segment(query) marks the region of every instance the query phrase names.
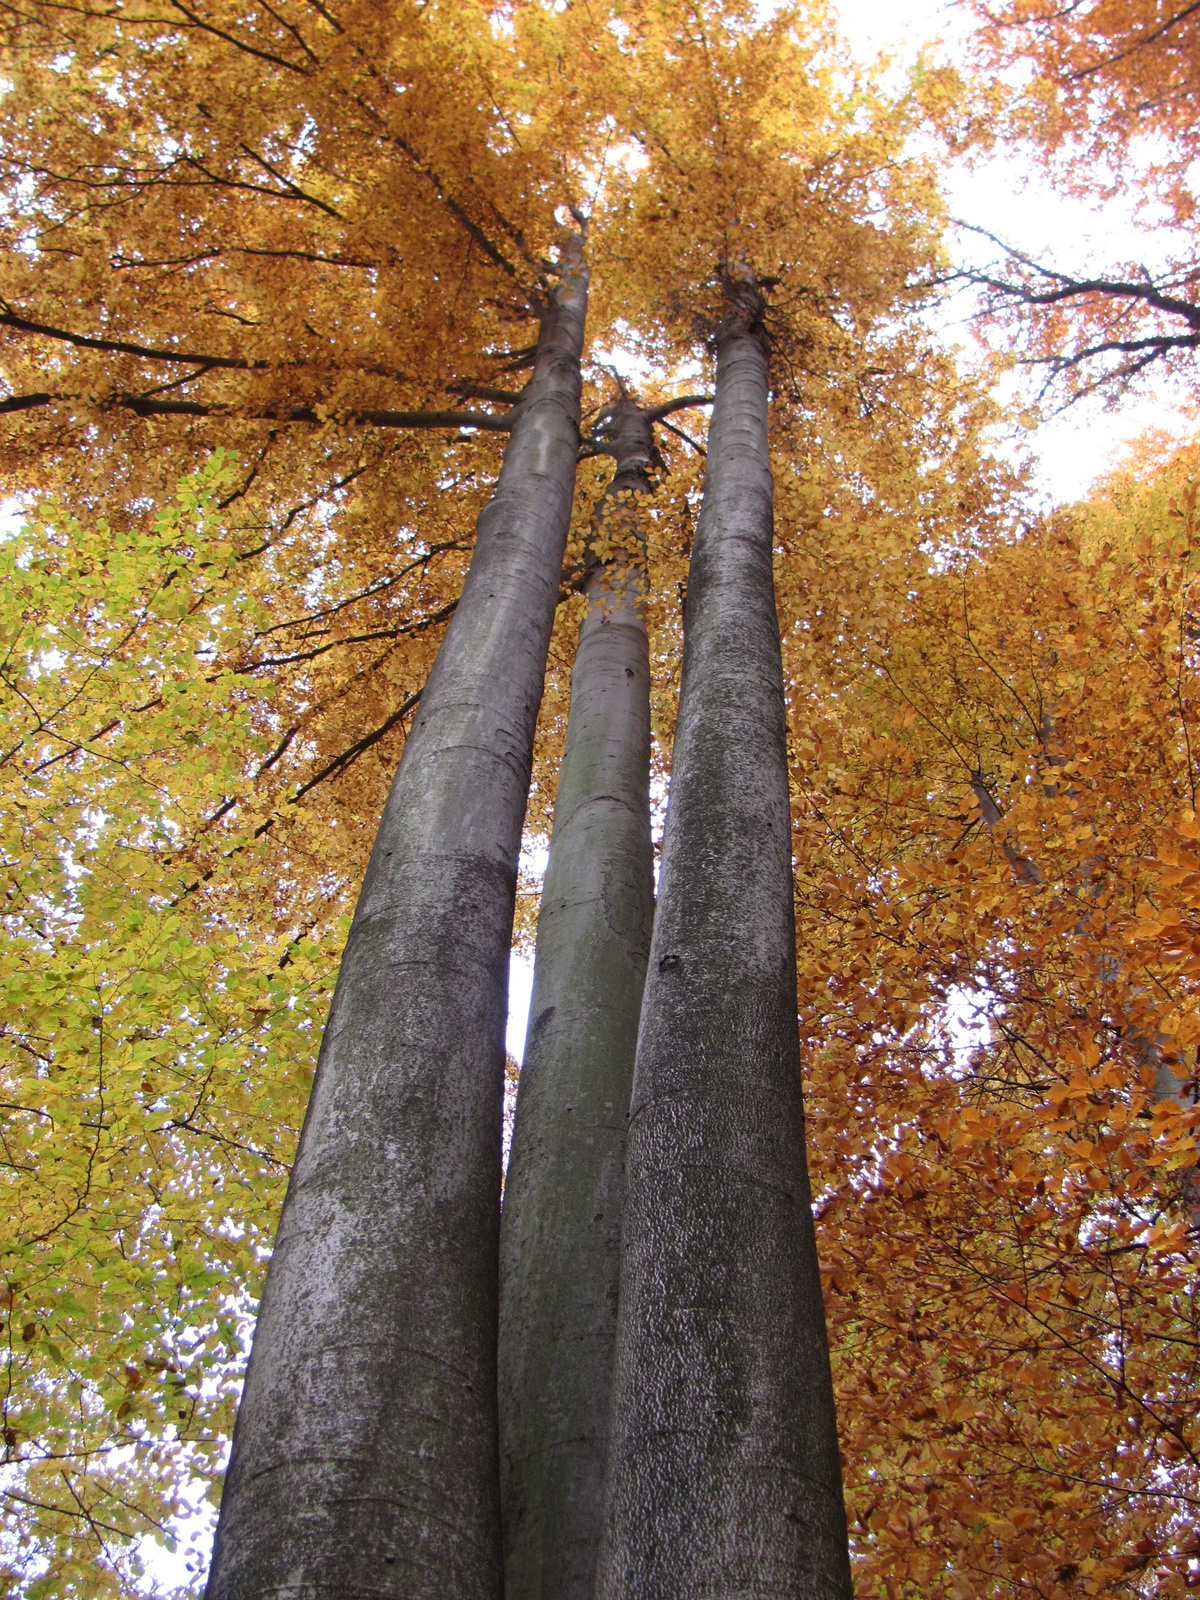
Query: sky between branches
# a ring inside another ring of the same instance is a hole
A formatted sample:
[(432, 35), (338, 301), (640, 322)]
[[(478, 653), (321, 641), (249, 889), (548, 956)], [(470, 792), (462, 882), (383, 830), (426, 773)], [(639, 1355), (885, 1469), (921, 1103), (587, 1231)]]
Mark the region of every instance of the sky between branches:
[[(1069, 270), (1105, 265), (1124, 259), (1151, 260), (1158, 254), (1156, 235), (1131, 221), (1136, 195), (1095, 206), (1050, 188), (1020, 149), (972, 168), (960, 162), (946, 169), (944, 179), (953, 217), (988, 229), (1010, 245)], [(1178, 394), (1153, 382), (1142, 392), (1106, 410), (1097, 402), (1081, 402), (1044, 424), (1027, 442), (1035, 458), (1038, 485), (1049, 501), (1078, 500), (1130, 440), (1155, 427), (1179, 432), (1188, 426)], [(924, 47), (932, 46), (961, 60), (971, 20), (958, 0), (840, 0), (837, 8), (846, 40), (861, 61), (887, 54), (900, 84)], [(941, 331), (951, 340), (971, 341), (962, 297), (944, 312)], [(960, 234), (955, 250), (969, 250), (969, 241)]]

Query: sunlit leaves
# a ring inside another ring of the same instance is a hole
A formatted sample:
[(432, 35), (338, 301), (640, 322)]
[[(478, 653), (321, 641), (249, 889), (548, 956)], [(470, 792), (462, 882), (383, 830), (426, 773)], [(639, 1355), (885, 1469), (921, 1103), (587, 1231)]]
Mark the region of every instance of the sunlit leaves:
[(27, 1593), (100, 1593), (131, 1572), (136, 1538), (158, 1531), (176, 1503), (182, 1469), (204, 1478), (220, 1465), (243, 1354), (244, 1323), (269, 1241), (263, 1204), (280, 1191), (301, 1113), (340, 934), (328, 920), (317, 943), (296, 926), (300, 904), (278, 904), (274, 930), (221, 869), (254, 835), (221, 807), (230, 793), (270, 804), (255, 776), (277, 740), (273, 685), (227, 667), (263, 626), (272, 582), (263, 560), (245, 561), (213, 507), (232, 470), (219, 456), (205, 473), (181, 486), (176, 503), (127, 528), (83, 527), (53, 503), (0, 544), (0, 691), (4, 712), (2, 873), (4, 890), (1, 1179), (6, 1223), (0, 1243), (7, 1353), (4, 1410), (8, 1582)]

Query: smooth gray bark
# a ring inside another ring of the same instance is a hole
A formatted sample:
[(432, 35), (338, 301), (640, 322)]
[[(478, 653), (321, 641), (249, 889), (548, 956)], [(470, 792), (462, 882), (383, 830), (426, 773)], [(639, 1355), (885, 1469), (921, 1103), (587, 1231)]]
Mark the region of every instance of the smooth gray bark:
[(654, 424), (632, 401), (623, 399), (614, 407), (607, 435), (617, 466), (598, 517), (600, 533), (620, 547), (592, 566), (572, 677), (570, 713), (538, 928), (529, 1032), (520, 1082), (502, 1218), (499, 1378), (506, 1600), (591, 1600), (601, 1523), (616, 1316), (625, 1137), (639, 1015), (653, 916), (653, 861), (648, 790), (650, 741), (648, 642), (641, 606), (634, 498), (648, 491)]
[(767, 441), (768, 374), (752, 285), (734, 290), (743, 303), (718, 330), (718, 395), (709, 434), (705, 494), (689, 576), (682, 687), (653, 941), (642, 1012), (628, 1140), (613, 1420), (597, 1593), (605, 1600), (850, 1599), (851, 1587), (832, 1389), (806, 1167), (798, 1041), (790, 815), (783, 683), (772, 574), (773, 512)]
[(572, 248), (541, 327), (532, 379), (517, 410), (494, 497), (480, 516), (476, 546), (459, 604), (428, 680), (382, 820), (350, 932), (263, 1298), (226, 1482), (208, 1590), (210, 1600), (391, 1596), (412, 1600), (497, 1600), (502, 1592), (496, 1418), (497, 1267), (502, 1089), (508, 965), (517, 867), (534, 732), (571, 508), (578, 440), (586, 271)]

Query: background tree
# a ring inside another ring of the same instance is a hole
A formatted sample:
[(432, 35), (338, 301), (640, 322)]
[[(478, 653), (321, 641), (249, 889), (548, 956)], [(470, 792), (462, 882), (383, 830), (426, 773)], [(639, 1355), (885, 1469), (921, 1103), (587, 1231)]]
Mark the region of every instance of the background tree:
[[(306, 866), (314, 845), (290, 800), (299, 785), (276, 728), (293, 688), (230, 664), (253, 659), (280, 583), (299, 577), (282, 541), (269, 564), (241, 559), (250, 541), (229, 530), (216, 505), (235, 472), (220, 456), (147, 526), (84, 528), (53, 503), (3, 545), (5, 965), (4, 1082), (6, 1583), (16, 1591), (94, 1594), (137, 1573), (127, 1538), (166, 1526), (188, 1477), (217, 1470), (239, 1383), (245, 1303), (235, 1286), (258, 1274), (301, 1115), (312, 1036), (328, 1002), (338, 905)], [(292, 878), (271, 882), (265, 827), (287, 815)], [(322, 764), (315, 739), (301, 768), (314, 777)], [(225, 805), (229, 789), (241, 798), (241, 816)], [(330, 835), (328, 811), (315, 831)]]
[[(1158, 1037), (1191, 1072), (1195, 1005), (1186, 985), (1192, 675), (1187, 460), (1117, 477), (1080, 513), (1014, 530), (923, 570), (906, 558), (877, 566), (869, 611), (844, 604), (852, 558), (834, 527), (824, 542), (836, 588), (817, 559), (808, 572), (821, 630), (785, 630), (794, 696), (804, 693), (812, 715), (800, 752), (799, 904), (804, 1032), (811, 1040), (819, 1228), (839, 1392), (859, 1399), (843, 1411), (852, 1539), (865, 1592), (896, 1594), (1182, 1592), (1194, 1578), (1195, 1259), (1178, 1175), (1194, 1165), (1197, 1112), (1157, 1101), (1139, 1037)], [(976, 799), (981, 772), (1006, 821), (989, 829)], [(1042, 711), (1052, 703), (1057, 746), (1048, 762)], [(1035, 860), (1042, 876), (1036, 885), (1013, 864)]]

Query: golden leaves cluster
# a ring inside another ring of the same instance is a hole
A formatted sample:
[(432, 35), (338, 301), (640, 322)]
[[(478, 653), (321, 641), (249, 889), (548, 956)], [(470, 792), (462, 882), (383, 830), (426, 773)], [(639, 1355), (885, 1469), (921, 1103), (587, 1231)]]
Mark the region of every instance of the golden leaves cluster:
[(833, 529), (791, 557), (816, 597), (827, 565), (838, 569), (836, 631), (821, 646), (802, 612), (788, 641), (793, 710), (799, 950), (814, 1174), (854, 1543), (862, 1592), (879, 1596), (1182, 1593), (1195, 1581), (1194, 1507), (1200, 1486), (1196, 1222), (1196, 1043), (1196, 713), (1194, 453), (1115, 476), (1087, 507), (954, 551), (911, 548), (871, 564), (870, 605), (846, 600), (847, 565)]

